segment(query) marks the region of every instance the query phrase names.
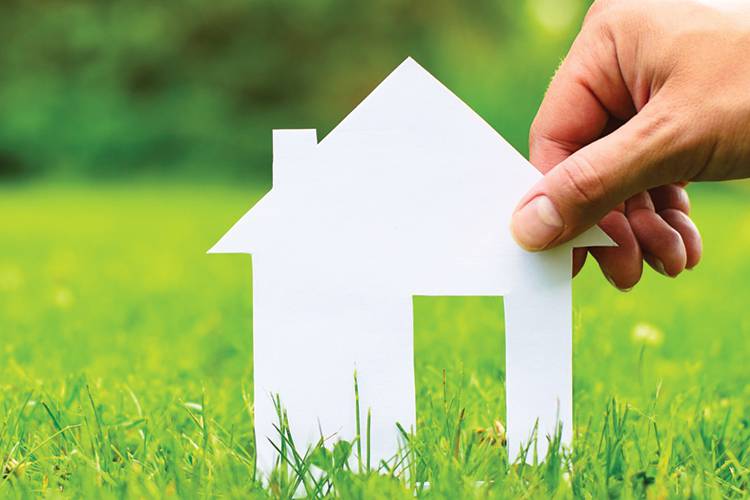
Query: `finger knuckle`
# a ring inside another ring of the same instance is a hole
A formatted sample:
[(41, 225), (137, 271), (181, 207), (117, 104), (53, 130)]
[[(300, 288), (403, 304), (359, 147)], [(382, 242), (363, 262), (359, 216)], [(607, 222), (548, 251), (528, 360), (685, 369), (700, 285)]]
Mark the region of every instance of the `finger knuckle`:
[(597, 0), (591, 5), (586, 14), (584, 20), (584, 24), (590, 23), (596, 20), (606, 14), (611, 7), (614, 0)]
[(634, 130), (633, 138), (635, 144), (649, 145), (649, 154), (644, 153), (640, 168), (659, 167), (651, 169), (654, 176), (650, 183), (654, 185), (693, 179), (698, 175), (702, 166), (708, 161), (698, 161), (706, 156), (710, 159), (713, 154), (712, 146), (715, 142), (715, 137), (694, 126), (695, 123), (705, 122), (705, 117), (701, 117), (698, 113), (689, 110), (690, 105), (674, 99), (672, 103), (660, 105), (656, 111), (650, 112), (647, 120), (642, 120)]
[(672, 109), (672, 106), (665, 105), (663, 108), (651, 113), (646, 120), (639, 121), (637, 126), (634, 130), (634, 138), (637, 143), (644, 144), (651, 140), (658, 139), (662, 139), (666, 142), (673, 142), (679, 132), (678, 111)]
[(619, 0), (597, 0), (588, 11), (584, 19), (584, 25), (590, 30), (609, 35), (613, 32), (626, 31), (631, 31), (638, 26), (641, 25), (648, 16), (648, 11), (649, 7), (643, 3)]
[(584, 18), (584, 24), (591, 23), (600, 23), (615, 19), (626, 11), (632, 11), (632, 2), (620, 0), (596, 0), (588, 10)]
[(533, 121), (530, 127), (529, 132), (529, 143), (532, 147), (543, 137), (542, 126), (539, 116), (537, 116)]
[(605, 198), (607, 193), (607, 188), (602, 176), (587, 158), (582, 155), (578, 155), (570, 158), (562, 172), (562, 181), (574, 204), (579, 205), (600, 205)]

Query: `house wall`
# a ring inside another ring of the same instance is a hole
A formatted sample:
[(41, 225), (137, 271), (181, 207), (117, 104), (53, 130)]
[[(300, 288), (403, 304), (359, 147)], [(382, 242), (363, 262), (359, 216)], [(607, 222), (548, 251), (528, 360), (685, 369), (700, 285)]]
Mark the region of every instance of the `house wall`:
[[(257, 445), (261, 470), (270, 471), (276, 452), (267, 439), (279, 440), (273, 425), (278, 422), (271, 395), (278, 394), (288, 414), (295, 441), (301, 448), (316, 443), (322, 434), (333, 442), (339, 439), (352, 439), (356, 433), (354, 374), (356, 369), (360, 395), (360, 418), (364, 430), (368, 409), (372, 409), (371, 462), (391, 459), (400, 447), (396, 422), (410, 430), (416, 426), (412, 293), (373, 286), (354, 276), (347, 284), (343, 278), (348, 274), (335, 266), (335, 260), (310, 262), (301, 257), (291, 262), (287, 256), (257, 255), (253, 257), (254, 323), (254, 378)], [(547, 435), (553, 435), (558, 422), (562, 422), (563, 442), (570, 444), (572, 434), (571, 249), (562, 249), (538, 254), (520, 253), (506, 269), (506, 279), (513, 284), (512, 292), (505, 294), (507, 421), (510, 458), (516, 460), (521, 444), (527, 444), (538, 418), (539, 426), (536, 451), (542, 458), (547, 452)], [(455, 289), (434, 290), (431, 295), (455, 295)]]
[[(571, 249), (562, 248), (538, 254), (528, 254), (517, 262), (519, 277), (511, 293), (505, 297), (506, 339), (506, 394), (508, 447), (511, 460), (516, 460), (522, 445), (527, 445), (534, 427), (538, 423), (536, 451), (542, 460), (547, 452), (547, 436), (554, 435), (557, 422), (562, 423), (562, 440), (569, 445), (573, 436), (572, 375)], [(532, 445), (527, 460), (533, 460), (534, 450)]]

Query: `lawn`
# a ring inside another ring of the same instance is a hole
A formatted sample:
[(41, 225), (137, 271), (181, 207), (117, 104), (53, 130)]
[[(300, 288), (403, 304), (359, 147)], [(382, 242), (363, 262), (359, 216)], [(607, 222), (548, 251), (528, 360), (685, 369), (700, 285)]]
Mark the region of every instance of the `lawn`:
[[(265, 487), (253, 474), (251, 298), (251, 268), (248, 256), (205, 255), (207, 248), (263, 193), (263, 188), (202, 185), (32, 185), (5, 185), (0, 192), (0, 496), (122, 497), (284, 496), (296, 488), (281, 472)], [(359, 498), (468, 497), (633, 497), (743, 497), (750, 489), (750, 229), (750, 189), (737, 185), (692, 187), (695, 217), (704, 234), (705, 258), (698, 268), (673, 281), (647, 270), (642, 283), (627, 295), (616, 291), (601, 277), (592, 261), (574, 283), (575, 448), (536, 466), (509, 465), (495, 421), (504, 422), (504, 359), (501, 300), (491, 298), (415, 298), (416, 361), (419, 427), (407, 451), (413, 474), (397, 477), (348, 470), (334, 464), (317, 488), (308, 481), (309, 490)], [(332, 457), (319, 451), (313, 457), (320, 466)], [(292, 480), (296, 464), (286, 468)]]

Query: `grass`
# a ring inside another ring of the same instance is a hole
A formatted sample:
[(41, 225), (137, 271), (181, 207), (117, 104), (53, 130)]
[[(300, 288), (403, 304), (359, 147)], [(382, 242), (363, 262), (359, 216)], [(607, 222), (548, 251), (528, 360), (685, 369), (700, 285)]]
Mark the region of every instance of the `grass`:
[[(295, 491), (362, 498), (465, 497), (744, 497), (750, 488), (750, 317), (747, 312), (750, 271), (750, 206), (744, 186), (695, 187), (695, 216), (705, 237), (705, 260), (698, 268), (673, 281), (647, 271), (642, 284), (626, 295), (612, 289), (590, 264), (574, 285), (576, 446), (533, 466), (506, 463), (501, 424), (504, 420), (502, 313), (500, 298), (414, 298), (419, 429), (403, 452), (410, 475), (367, 472), (378, 466), (367, 462), (367, 415), (362, 408), (359, 440), (339, 444), (332, 450), (299, 450), (279, 435), (290, 461), (265, 485), (253, 473), (251, 350), (251, 268), (247, 256), (205, 256), (205, 251), (263, 190), (210, 186), (68, 186), (34, 185), (0, 187), (0, 497), (279, 497)], [(322, 473), (297, 483), (312, 464)]]

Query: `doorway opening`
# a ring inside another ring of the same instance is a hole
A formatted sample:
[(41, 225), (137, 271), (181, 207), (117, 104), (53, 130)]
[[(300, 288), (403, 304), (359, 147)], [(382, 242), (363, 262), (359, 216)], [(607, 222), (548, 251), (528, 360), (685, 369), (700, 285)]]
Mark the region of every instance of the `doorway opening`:
[(413, 296), (415, 373), (417, 420), (417, 432), (437, 432), (447, 435), (461, 422), (463, 429), (492, 429), (499, 420), (504, 426), (506, 421), (505, 388), (505, 324), (503, 298), (498, 296)]

